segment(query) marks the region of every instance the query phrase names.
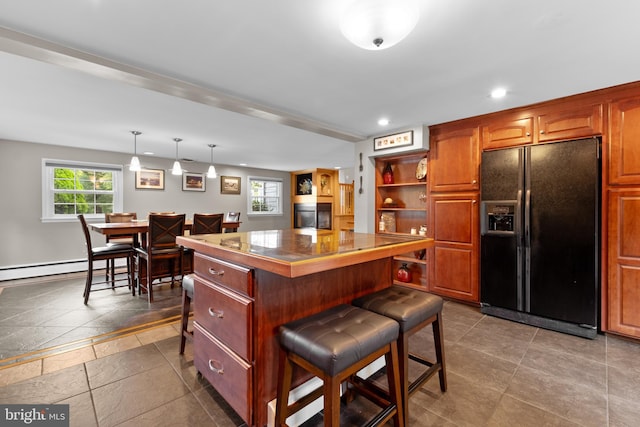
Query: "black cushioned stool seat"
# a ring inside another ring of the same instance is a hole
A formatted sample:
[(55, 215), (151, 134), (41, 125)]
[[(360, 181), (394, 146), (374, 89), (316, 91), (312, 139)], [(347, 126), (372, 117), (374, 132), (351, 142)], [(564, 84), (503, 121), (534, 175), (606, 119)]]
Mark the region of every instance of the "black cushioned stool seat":
[[(384, 409), (370, 421), (370, 425), (378, 425), (386, 422), (393, 417), (395, 426), (405, 425), (401, 396), (397, 346), (399, 327), (398, 323), (386, 317), (349, 305), (340, 305), (314, 315), (280, 326), (280, 347), (278, 389), (275, 426), (284, 426), (287, 418), (324, 394), (324, 426), (338, 426), (340, 418), (340, 395), (341, 383), (378, 358), (385, 354), (390, 394), (387, 400), (375, 400)], [(302, 368), (323, 380), (323, 386), (293, 403), (288, 403), (290, 389), (292, 385), (294, 364)]]
[[(437, 372), (439, 373), (440, 387), (442, 391), (446, 391), (447, 386), (445, 364), (443, 335), (442, 314), (443, 301), (441, 297), (422, 291), (407, 288), (400, 286), (392, 286), (383, 290), (355, 299), (351, 304), (388, 317), (397, 321), (400, 325), (398, 348), (400, 360), (400, 374), (402, 378), (403, 398), (405, 417), (408, 417), (408, 398)], [(435, 363), (415, 354), (410, 354), (408, 342), (410, 336), (429, 324), (432, 324), (436, 357)], [(409, 358), (428, 367), (417, 379), (409, 384), (408, 373)]]
[(194, 295), (194, 278), (190, 275), (185, 275), (182, 280), (182, 299), (181, 322), (181, 338), (179, 354), (183, 354), (185, 349), (186, 339), (192, 339), (192, 332), (188, 330), (188, 324), (191, 302)]

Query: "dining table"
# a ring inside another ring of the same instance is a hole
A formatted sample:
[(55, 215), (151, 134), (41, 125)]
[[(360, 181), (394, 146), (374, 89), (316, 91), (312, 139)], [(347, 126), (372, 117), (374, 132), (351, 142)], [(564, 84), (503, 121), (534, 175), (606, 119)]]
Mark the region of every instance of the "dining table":
[[(148, 220), (134, 220), (130, 222), (112, 222), (108, 223), (104, 222), (98, 223), (90, 223), (88, 224), (91, 230), (106, 236), (113, 236), (132, 235), (135, 247), (140, 247), (140, 240), (139, 236), (147, 233), (148, 229)], [(223, 232), (235, 232), (240, 225), (240, 221), (231, 222), (223, 221), (222, 226)], [(190, 230), (193, 224), (193, 220), (185, 220), (185, 230)]]

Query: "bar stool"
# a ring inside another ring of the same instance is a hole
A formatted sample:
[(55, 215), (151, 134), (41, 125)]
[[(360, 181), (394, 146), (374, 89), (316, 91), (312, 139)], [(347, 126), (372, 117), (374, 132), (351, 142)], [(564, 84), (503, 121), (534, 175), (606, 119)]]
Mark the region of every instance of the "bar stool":
[(186, 341), (188, 338), (191, 342), (193, 338), (193, 332), (188, 330), (188, 323), (191, 305), (194, 295), (194, 289), (195, 285), (193, 276), (189, 275), (185, 275), (182, 279), (182, 298), (181, 321), (181, 337), (179, 354), (184, 354)]
[[(422, 291), (410, 289), (400, 286), (392, 286), (383, 290), (355, 299), (351, 304), (388, 317), (398, 322), (400, 326), (398, 345), (400, 374), (402, 378), (403, 402), (405, 416), (408, 420), (408, 399), (414, 393), (438, 371), (441, 391), (445, 392), (447, 387), (444, 351), (442, 316), (443, 301), (441, 297)], [(430, 324), (432, 325), (436, 357), (436, 362), (429, 361), (423, 357), (409, 352), (409, 337)], [(408, 373), (409, 359), (429, 367), (416, 379), (409, 384)], [(379, 393), (386, 393), (366, 381), (357, 380), (359, 384), (377, 389)]]
[[(276, 426), (284, 426), (288, 417), (324, 395), (324, 426), (340, 426), (340, 396), (341, 384), (357, 372), (385, 354), (390, 395), (389, 400), (379, 399), (373, 401), (384, 409), (370, 421), (370, 425), (379, 425), (388, 421), (393, 417), (395, 426), (404, 426), (404, 418), (400, 387), (397, 346), (399, 328), (398, 323), (386, 317), (353, 306), (342, 304), (317, 314), (282, 325), (279, 331), (280, 346), (278, 388), (275, 423)], [(294, 365), (300, 367), (318, 377), (324, 382), (322, 386), (291, 404), (288, 401), (291, 388)]]

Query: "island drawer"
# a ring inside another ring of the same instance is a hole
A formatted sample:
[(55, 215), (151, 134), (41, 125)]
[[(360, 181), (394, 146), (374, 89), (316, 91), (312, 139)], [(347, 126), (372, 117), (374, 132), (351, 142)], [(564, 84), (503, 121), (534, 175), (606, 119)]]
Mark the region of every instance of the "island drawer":
[(194, 318), (199, 324), (243, 358), (248, 361), (252, 361), (252, 336), (251, 329), (253, 324), (252, 315), (253, 301), (241, 295), (226, 288), (202, 280), (196, 275), (194, 295)]
[(251, 412), (251, 405), (253, 401), (252, 366), (238, 357), (204, 329), (195, 321), (194, 326), (194, 364), (196, 368), (248, 425), (252, 425)]
[(211, 257), (196, 252), (195, 255), (194, 267), (195, 273), (208, 280), (242, 293), (249, 296), (253, 296), (252, 281), (252, 270), (248, 268), (244, 267)]

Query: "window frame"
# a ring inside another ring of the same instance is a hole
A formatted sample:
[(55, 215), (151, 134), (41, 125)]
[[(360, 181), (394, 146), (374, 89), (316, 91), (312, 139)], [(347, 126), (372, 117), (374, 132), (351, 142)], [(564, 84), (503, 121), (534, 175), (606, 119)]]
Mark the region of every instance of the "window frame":
[[(258, 176), (248, 176), (247, 207), (247, 216), (284, 216), (284, 182), (283, 178)], [(279, 194), (277, 195), (278, 201), (278, 212), (267, 212), (253, 211), (253, 202), (252, 185), (253, 181), (268, 182), (278, 183), (278, 190)]]
[[(105, 172), (111, 172), (113, 179), (112, 183), (113, 199), (113, 212), (118, 212), (123, 211), (124, 186), (123, 183), (124, 177), (122, 165), (54, 159), (48, 159), (42, 158), (42, 222), (69, 222), (77, 220), (77, 214), (55, 214), (54, 199), (55, 188), (54, 187), (54, 169), (59, 168), (82, 169)], [(85, 214), (85, 217), (89, 220), (99, 219), (104, 220), (104, 213), (94, 214)], [(91, 192), (91, 194), (105, 194), (98, 191)]]

